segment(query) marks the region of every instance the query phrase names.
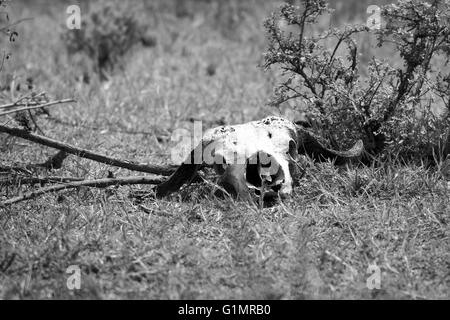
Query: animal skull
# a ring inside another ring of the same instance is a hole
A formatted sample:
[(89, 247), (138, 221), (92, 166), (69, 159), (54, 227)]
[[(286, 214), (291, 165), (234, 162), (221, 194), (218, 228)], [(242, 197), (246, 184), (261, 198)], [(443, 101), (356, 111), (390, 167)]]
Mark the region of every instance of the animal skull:
[(206, 132), (198, 146), (192, 150), (190, 155), (168, 180), (157, 186), (156, 193), (158, 197), (165, 196), (178, 190), (184, 184), (192, 181), (198, 171), (204, 167), (213, 167), (219, 176), (218, 183), (229, 193), (241, 199), (251, 199), (253, 195), (276, 195), (285, 196), (291, 194), (293, 187), (293, 172), (298, 154), (307, 154), (317, 160), (323, 160), (328, 158), (335, 159), (336, 163), (341, 163), (361, 155), (363, 148), (362, 141), (358, 141), (352, 149), (342, 152), (332, 150), (325, 147), (314, 134), (302, 127), (280, 117), (269, 117), (262, 120), (231, 126), (223, 126), (211, 129)]

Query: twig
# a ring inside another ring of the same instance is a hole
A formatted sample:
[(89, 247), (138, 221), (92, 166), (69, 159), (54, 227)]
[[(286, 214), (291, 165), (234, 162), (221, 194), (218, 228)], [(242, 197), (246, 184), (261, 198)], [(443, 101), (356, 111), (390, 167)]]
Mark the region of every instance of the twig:
[(33, 16), (28, 18), (23, 18), (16, 21), (1, 28), (0, 27), (0, 32), (8, 34), (7, 33), (6, 29), (7, 30), (12, 27), (21, 23), (22, 22), (32, 20), (34, 20)]
[(0, 186), (5, 186), (15, 184), (24, 185), (28, 185), (41, 184), (41, 185), (49, 183), (63, 183), (79, 181), (83, 181), (83, 178), (69, 177), (50, 176), (48, 177), (37, 177), (23, 176), (18, 175), (14, 176), (10, 176), (0, 180)]
[(162, 178), (142, 176), (138, 176), (136, 177), (132, 177), (110, 178), (91, 180), (86, 180), (68, 183), (66, 184), (59, 184), (41, 188), (7, 200), (3, 202), (0, 202), (0, 207), (4, 207), (20, 202), (27, 200), (33, 199), (41, 195), (52, 192), (83, 187), (90, 187), (103, 188), (114, 185), (121, 186), (125, 185), (146, 184), (154, 185), (162, 182)]
[(35, 127), (35, 131), (36, 129), (39, 133), (44, 134), (43, 130), (41, 129), (37, 123), (37, 122), (31, 111), (32, 110), (27, 110), (29, 118), (31, 119)]
[(25, 102), (21, 102), (26, 99), (30, 99), (33, 98), (33, 99), (41, 97), (45, 95), (45, 92), (41, 92), (41, 93), (35, 95), (31, 94), (27, 94), (23, 95), (20, 97), (15, 101), (14, 102), (2, 105), (0, 105), (0, 109), (9, 109), (13, 107), (27, 105), (38, 105), (39, 103), (35, 101), (31, 101), (24, 103)]
[(162, 166), (147, 164), (135, 163), (128, 160), (121, 160), (97, 153), (55, 140), (30, 132), (24, 129), (15, 128), (3, 125), (0, 125), (0, 132), (3, 132), (13, 136), (19, 137), (33, 142), (53, 148), (84, 158), (109, 165), (123, 168), (134, 171), (156, 174), (167, 176), (172, 174), (178, 166)]
[(51, 106), (59, 104), (67, 103), (72, 102), (77, 102), (73, 99), (66, 99), (62, 100), (54, 101), (43, 104), (36, 105), (23, 107), (22, 108), (18, 108), (11, 110), (5, 111), (0, 113), (0, 116), (2, 116), (13, 113), (21, 111), (37, 109)]

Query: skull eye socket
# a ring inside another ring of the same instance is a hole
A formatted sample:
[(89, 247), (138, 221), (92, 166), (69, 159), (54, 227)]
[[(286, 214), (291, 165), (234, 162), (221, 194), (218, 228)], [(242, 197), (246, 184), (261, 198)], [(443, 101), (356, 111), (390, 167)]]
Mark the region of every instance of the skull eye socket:
[(289, 146), (288, 153), (294, 160), (297, 156), (298, 155), (297, 144), (294, 140), (290, 140), (289, 142)]

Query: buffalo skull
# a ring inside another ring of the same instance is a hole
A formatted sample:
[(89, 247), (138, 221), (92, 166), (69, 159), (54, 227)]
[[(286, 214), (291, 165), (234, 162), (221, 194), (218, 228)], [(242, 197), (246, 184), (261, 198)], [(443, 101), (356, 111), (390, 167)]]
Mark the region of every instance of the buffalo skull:
[(363, 151), (363, 144), (360, 140), (349, 151), (336, 151), (325, 147), (317, 136), (305, 128), (285, 119), (278, 117), (269, 117), (262, 120), (231, 126), (222, 126), (208, 130), (204, 135), (201, 141), (191, 152), (187, 158), (168, 180), (156, 186), (156, 197), (162, 197), (178, 190), (186, 183), (191, 182), (199, 170), (205, 167), (214, 168), (219, 177), (218, 184), (229, 193), (241, 199), (250, 199), (254, 195), (276, 195), (285, 196), (291, 194), (293, 187), (293, 174), (296, 167), (295, 162), (299, 154), (306, 154), (319, 161), (329, 159), (334, 160), (336, 164), (342, 164), (361, 155)]

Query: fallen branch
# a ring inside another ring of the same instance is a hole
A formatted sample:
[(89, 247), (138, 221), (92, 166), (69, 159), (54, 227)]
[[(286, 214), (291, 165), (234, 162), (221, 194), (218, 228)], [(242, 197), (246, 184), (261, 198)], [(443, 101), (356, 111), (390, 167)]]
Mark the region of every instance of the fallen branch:
[(64, 99), (66, 100), (61, 100), (49, 102), (44, 104), (35, 105), (27, 106), (6, 111), (0, 113), (0, 116), (4, 116), (8, 114), (14, 113), (22, 111), (37, 109), (51, 106), (59, 104), (67, 103), (72, 102), (77, 102), (73, 99)]
[(46, 99), (46, 95), (45, 92), (42, 92), (38, 94), (30, 93), (32, 94), (26, 94), (20, 97), (16, 100), (14, 102), (2, 105), (0, 105), (0, 110), (3, 109), (10, 109), (14, 107), (25, 106), (35, 106), (43, 103), (47, 103), (49, 101), (41, 101), (38, 99)]
[(158, 184), (162, 182), (161, 178), (150, 177), (144, 176), (138, 176), (136, 177), (132, 177), (110, 178), (91, 180), (86, 180), (74, 182), (63, 184), (59, 184), (41, 188), (7, 200), (0, 203), (0, 207), (4, 207), (23, 201), (33, 199), (41, 195), (52, 192), (83, 187), (90, 187), (103, 188), (116, 185), (117, 186), (130, 185), (143, 184), (147, 184), (153, 185)]
[(13, 176), (8, 176), (4, 178), (0, 179), (0, 186), (6, 186), (15, 184), (22, 185), (31, 185), (38, 184), (42, 185), (50, 183), (63, 183), (79, 181), (83, 181), (83, 178), (69, 177), (50, 176), (48, 177), (34, 177), (19, 175), (15, 175)]
[(167, 176), (172, 174), (178, 166), (162, 166), (136, 163), (126, 160), (121, 160), (97, 153), (55, 140), (30, 132), (24, 129), (15, 128), (4, 125), (0, 125), (0, 132), (3, 132), (13, 136), (19, 137), (42, 145), (60, 150), (66, 153), (75, 155), (84, 158), (109, 165), (123, 168), (134, 171), (156, 174)]

